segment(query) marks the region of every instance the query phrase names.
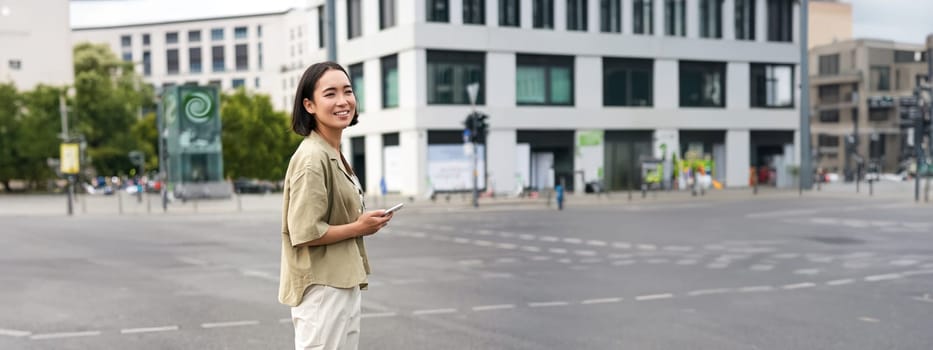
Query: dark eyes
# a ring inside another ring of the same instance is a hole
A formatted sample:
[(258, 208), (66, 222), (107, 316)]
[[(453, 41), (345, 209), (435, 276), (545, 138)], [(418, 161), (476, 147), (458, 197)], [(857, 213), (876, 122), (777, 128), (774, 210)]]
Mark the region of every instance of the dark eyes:
[[(324, 97), (332, 97), (336, 94), (333, 92), (328, 92), (324, 94)], [(348, 89), (343, 92), (346, 94), (353, 94), (353, 93), (352, 89)]]

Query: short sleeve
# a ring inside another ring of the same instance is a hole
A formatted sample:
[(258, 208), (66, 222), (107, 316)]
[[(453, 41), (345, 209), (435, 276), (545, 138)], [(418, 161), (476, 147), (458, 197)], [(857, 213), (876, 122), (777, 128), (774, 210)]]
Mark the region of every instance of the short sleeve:
[(292, 179), (287, 210), (287, 224), (291, 245), (295, 246), (321, 238), (327, 231), (330, 225), (327, 223), (328, 211), (330, 207), (327, 183), (322, 170), (311, 167), (306, 167), (297, 171)]

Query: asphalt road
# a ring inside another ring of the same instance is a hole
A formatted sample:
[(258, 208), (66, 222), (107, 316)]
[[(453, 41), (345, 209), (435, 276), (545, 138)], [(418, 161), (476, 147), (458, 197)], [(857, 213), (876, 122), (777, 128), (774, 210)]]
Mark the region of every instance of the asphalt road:
[[(370, 289), (363, 293), (362, 349), (933, 349), (933, 207), (900, 200), (873, 198), (771, 196), (726, 198), (683, 198), (678, 200), (592, 203), (558, 211), (537, 206), (503, 205), (477, 211), (464, 207), (426, 206), (403, 209), (388, 228), (366, 240), (373, 268)], [(288, 308), (276, 302), (279, 262), (279, 215), (275, 209), (240, 212), (61, 216), (0, 214), (0, 349), (283, 349), (293, 347)]]

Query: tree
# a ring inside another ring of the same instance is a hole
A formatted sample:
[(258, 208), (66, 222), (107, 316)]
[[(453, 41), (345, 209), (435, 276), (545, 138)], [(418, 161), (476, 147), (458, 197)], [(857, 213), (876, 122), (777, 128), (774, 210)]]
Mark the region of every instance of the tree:
[(142, 108), (152, 108), (153, 102), (152, 88), (143, 82), (139, 75), (135, 73), (133, 63), (120, 60), (110, 50), (107, 44), (80, 43), (74, 47), (74, 61), (76, 100), (74, 108), (76, 112), (76, 130), (85, 137), (91, 162), (98, 174), (119, 174), (134, 168), (127, 156), (128, 152), (140, 146), (130, 132), (132, 127), (136, 122)]
[(275, 111), (268, 96), (248, 93), (241, 88), (233, 93), (221, 95), (221, 114), (223, 126), (222, 136), (224, 171), (226, 177), (234, 179), (242, 177), (270, 180), (279, 180), (283, 177), (290, 157), (301, 138), (289, 130), (289, 117), (284, 113)]
[(18, 134), (18, 127), (22, 105), (21, 97), (14, 84), (4, 83), (0, 85), (0, 184), (5, 192), (10, 190), (10, 180), (17, 177), (17, 173), (15, 167), (18, 162), (15, 145)]
[(61, 140), (59, 136), (61, 129), (60, 98), (64, 92), (63, 88), (39, 85), (35, 89), (23, 94), (23, 102), (24, 108), (17, 134), (18, 141), (16, 143), (19, 155), (18, 163), (19, 177), (26, 180), (32, 189), (36, 189), (40, 183), (56, 177), (55, 171), (49, 168), (46, 162), (47, 158), (58, 158)]
[(131, 128), (131, 134), (136, 141), (138, 150), (142, 151), (146, 155), (145, 166), (146, 169), (157, 169), (159, 165), (158, 162), (158, 131), (157, 118), (155, 113), (147, 113), (143, 118), (138, 120)]

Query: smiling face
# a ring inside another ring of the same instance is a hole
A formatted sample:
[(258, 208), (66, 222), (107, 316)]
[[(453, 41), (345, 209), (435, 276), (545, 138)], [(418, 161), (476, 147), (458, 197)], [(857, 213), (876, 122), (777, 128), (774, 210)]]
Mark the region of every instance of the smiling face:
[(339, 70), (331, 69), (324, 73), (315, 85), (312, 96), (313, 100), (305, 98), (302, 103), (307, 112), (313, 115), (318, 124), (317, 128), (325, 128), (333, 130), (341, 130), (350, 125), (356, 110), (356, 100), (349, 79), (346, 74)]

